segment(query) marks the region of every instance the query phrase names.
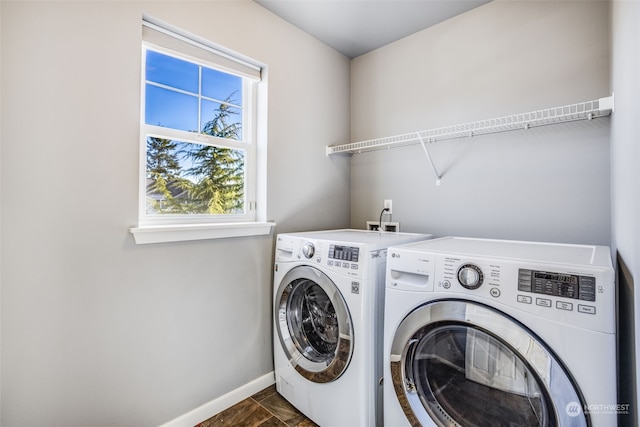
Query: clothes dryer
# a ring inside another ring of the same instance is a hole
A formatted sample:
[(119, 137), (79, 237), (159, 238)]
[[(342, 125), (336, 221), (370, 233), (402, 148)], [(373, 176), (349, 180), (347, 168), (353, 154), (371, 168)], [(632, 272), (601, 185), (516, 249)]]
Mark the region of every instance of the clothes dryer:
[(449, 237), (389, 248), (388, 253), (384, 339), (384, 420), (386, 426), (501, 426), (612, 427), (617, 425), (617, 411), (625, 409), (616, 403), (615, 286), (609, 247), (490, 240)]
[(386, 253), (388, 246), (427, 239), (431, 235), (353, 230), (332, 230), (326, 231), (277, 235), (274, 280), (274, 358), (276, 385), (278, 392), (309, 418), (323, 427), (369, 427), (382, 424), (382, 391), (380, 383), (382, 376), (382, 325)]

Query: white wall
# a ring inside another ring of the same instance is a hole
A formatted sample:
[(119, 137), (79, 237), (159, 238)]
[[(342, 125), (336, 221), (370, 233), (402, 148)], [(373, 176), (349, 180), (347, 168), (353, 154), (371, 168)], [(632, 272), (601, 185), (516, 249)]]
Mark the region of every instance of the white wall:
[[(494, 1), (464, 14), (355, 59), (352, 63), (351, 86), (352, 106), (351, 141), (357, 141), (435, 128), (601, 98), (609, 95), (609, 14), (607, 2), (543, 1)], [(393, 199), (393, 220), (400, 222), (401, 230), (429, 232), (438, 235), (460, 235), (609, 245), (610, 239), (609, 118), (438, 143), (429, 146), (435, 166), (443, 176), (439, 187), (420, 145), (360, 154), (352, 156), (351, 226), (363, 228), (366, 220), (377, 219), (384, 199)]]
[(640, 123), (637, 118), (640, 107), (640, 83), (638, 79), (640, 72), (640, 30), (638, 26), (640, 19), (640, 1), (613, 1), (611, 5), (612, 47), (612, 89), (615, 94), (616, 110), (611, 123), (612, 216), (612, 246), (617, 255), (620, 269), (618, 278), (620, 298), (619, 308), (620, 324), (619, 348), (621, 360), (620, 373), (621, 388), (621, 403), (629, 403), (633, 411), (633, 417), (625, 417), (623, 426), (636, 426), (640, 405), (637, 388), (640, 363), (637, 358), (640, 353), (640, 339), (637, 334), (640, 330), (640, 293), (636, 290), (640, 276), (640, 170), (637, 163), (640, 158)]
[(2, 70), (1, 248), (2, 426), (150, 426), (164, 423), (272, 371), (271, 318), (273, 236), (137, 246), (126, 229), (137, 222), (141, 18), (143, 12), (269, 65), (268, 219), (278, 222), (276, 231), (349, 226), (349, 161), (324, 157), (324, 145), (349, 138), (349, 60), (250, 1), (181, 2), (165, 1), (121, 2), (47, 2), (1, 1)]
[[(2, 293), (2, 245), (0, 244), (0, 425), (2, 418), (2, 392), (1, 388), (2, 370), (2, 343), (1, 339), (2, 323), (1, 307), (2, 303), (1, 297)], [(2, 163), (2, 147), (1, 142), (2, 138), (1, 134), (2, 124), (2, 102), (0, 102), (0, 166)], [(4, 241), (3, 240), (2, 233), (2, 205), (1, 190), (0, 193), (0, 242)], [(0, 45), (0, 83), (2, 80), (2, 65), (1, 42)], [(1, 35), (2, 21), (2, 8), (0, 4), (0, 33)], [(3, 100), (2, 91), (2, 84), (0, 84), (0, 100)], [(0, 172), (0, 189), (2, 189), (2, 175)]]

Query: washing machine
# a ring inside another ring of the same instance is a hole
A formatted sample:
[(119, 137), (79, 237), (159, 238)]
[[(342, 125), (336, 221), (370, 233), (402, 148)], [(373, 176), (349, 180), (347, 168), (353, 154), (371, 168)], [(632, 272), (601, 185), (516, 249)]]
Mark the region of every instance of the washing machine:
[(390, 427), (415, 426), (498, 426), (615, 427), (620, 406), (616, 404), (615, 283), (609, 247), (446, 237), (388, 249), (384, 336), (384, 423)]
[(306, 416), (322, 427), (368, 426), (382, 425), (382, 390), (380, 382), (382, 377), (382, 325), (386, 253), (388, 246), (428, 239), (431, 235), (357, 230), (331, 230), (305, 233), (281, 234), (277, 236), (274, 272), (274, 358), (276, 385), (278, 392)]

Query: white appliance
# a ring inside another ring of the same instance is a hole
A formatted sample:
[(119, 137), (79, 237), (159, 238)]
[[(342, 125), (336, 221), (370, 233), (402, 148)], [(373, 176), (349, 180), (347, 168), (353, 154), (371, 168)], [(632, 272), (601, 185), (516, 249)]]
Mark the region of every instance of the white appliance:
[(617, 425), (615, 313), (615, 284), (609, 248), (604, 247), (448, 237), (388, 249), (384, 338), (384, 423), (388, 427), (417, 426), (569, 426), (613, 427)]
[(349, 427), (381, 425), (382, 325), (386, 252), (388, 246), (428, 239), (431, 235), (357, 230), (331, 230), (325, 231), (277, 235), (274, 280), (274, 358), (276, 385), (278, 392), (311, 420), (323, 427)]

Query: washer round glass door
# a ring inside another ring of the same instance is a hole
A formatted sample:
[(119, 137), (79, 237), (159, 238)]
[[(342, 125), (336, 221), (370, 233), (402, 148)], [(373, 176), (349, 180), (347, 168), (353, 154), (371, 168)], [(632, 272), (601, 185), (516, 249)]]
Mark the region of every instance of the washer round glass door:
[(570, 378), (553, 354), (531, 333), (520, 324), (496, 310), (473, 302), (457, 301), (435, 301), (418, 307), (402, 321), (396, 332), (391, 349), (391, 370), (394, 389), (407, 418), (412, 426), (445, 426), (449, 427), (496, 426), (586, 427), (591, 424), (582, 410), (583, 400)]
[(347, 306), (339, 290), (326, 274), (315, 268), (307, 266), (299, 266), (294, 268), (284, 276), (276, 294), (275, 303), (276, 328), (282, 346), (291, 364), (302, 376), (311, 381), (321, 383), (333, 381), (340, 377), (347, 368), (353, 351), (352, 324)]

